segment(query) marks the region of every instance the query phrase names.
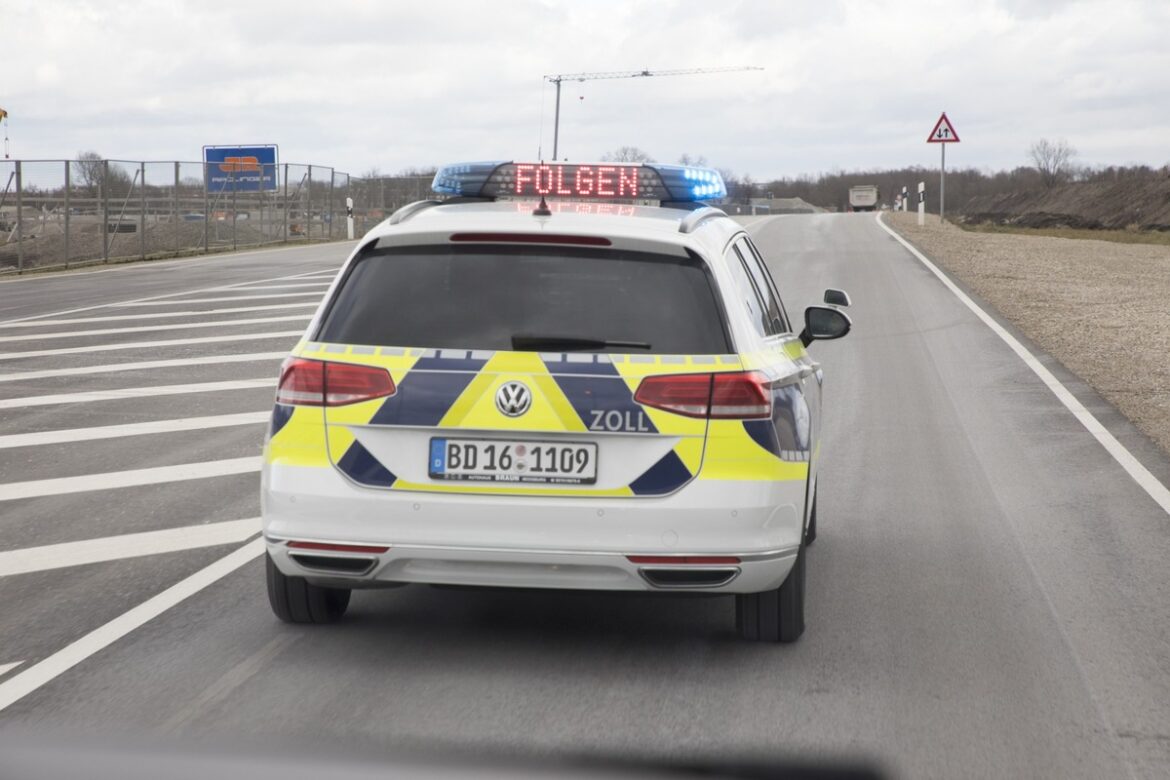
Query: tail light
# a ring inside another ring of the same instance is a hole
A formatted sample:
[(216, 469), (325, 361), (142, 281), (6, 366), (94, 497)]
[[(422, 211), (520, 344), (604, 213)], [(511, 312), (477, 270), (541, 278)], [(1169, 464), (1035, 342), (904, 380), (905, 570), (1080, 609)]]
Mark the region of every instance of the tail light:
[(691, 374), (685, 375), (651, 376), (643, 379), (635, 394), (635, 401), (640, 404), (686, 416), (703, 418), (708, 416), (710, 405), (712, 374)]
[(635, 401), (640, 404), (690, 417), (720, 419), (749, 419), (770, 417), (772, 412), (770, 383), (762, 373), (747, 372), (650, 376), (642, 380), (635, 394)]
[(381, 368), (344, 363), (325, 362), (298, 358), (290, 358), (283, 363), (276, 399), (277, 404), (309, 406), (340, 406), (392, 395), (397, 391), (389, 372)]
[(770, 384), (765, 376), (757, 372), (727, 373), (714, 375), (710, 409), (710, 418), (728, 418), (739, 419), (771, 417), (772, 409)]

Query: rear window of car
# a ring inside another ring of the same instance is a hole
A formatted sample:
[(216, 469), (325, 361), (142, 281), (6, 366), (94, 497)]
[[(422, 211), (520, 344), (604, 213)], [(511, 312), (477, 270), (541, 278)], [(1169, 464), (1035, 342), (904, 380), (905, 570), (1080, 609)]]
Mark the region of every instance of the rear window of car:
[(460, 349), (513, 350), (512, 336), (521, 335), (648, 343), (649, 348), (583, 348), (574, 351), (626, 352), (650, 354), (722, 354), (731, 351), (724, 321), (708, 269), (700, 258), (606, 249), (471, 245), (379, 248), (359, 258), (347, 276), (328, 311), (316, 338), (330, 343)]

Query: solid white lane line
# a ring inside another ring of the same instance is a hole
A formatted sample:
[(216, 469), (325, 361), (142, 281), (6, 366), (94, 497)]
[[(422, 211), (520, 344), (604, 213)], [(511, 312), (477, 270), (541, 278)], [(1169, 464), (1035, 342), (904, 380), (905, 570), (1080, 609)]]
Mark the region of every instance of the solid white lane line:
[[(240, 282), (235, 285), (198, 288), (159, 295), (114, 302), (93, 305), (16, 318), (0, 322), (1, 325), (30, 321), (126, 305), (132, 303), (149, 301), (216, 290), (230, 289), (249, 284), (290, 279), (296, 279), (327, 271), (327, 269), (300, 273)], [(332, 269), (334, 274), (339, 269)]]
[(23, 671), (0, 684), (0, 712), (21, 699), (164, 612), (264, 554), (266, 544), (259, 537), (200, 570)]
[(132, 362), (36, 371), (10, 372), (0, 374), (0, 382), (31, 380), (57, 377), (112, 373), (125, 371), (144, 370), (162, 368), (225, 364), (245, 362), (258, 362), (282, 360), (289, 355), (287, 351), (250, 353)]
[(0, 577), (50, 570), (179, 551), (243, 542), (261, 530), (260, 517), (105, 537), (0, 552)]
[(880, 212), (876, 219), (879, 226), (892, 236), (941, 281), (954, 295), (1019, 356), (1022, 360), (1127, 473), (1155, 502), (1165, 513), (1170, 514), (1170, 490), (1155, 477), (1027, 348), (959, 288), (949, 277), (900, 235), (884, 223)]
[(68, 443), (193, 430), (199, 430), (264, 423), (269, 420), (270, 412), (264, 411), (208, 416), (160, 420), (148, 422), (47, 431), (19, 434), (0, 435), (0, 449)]
[(102, 322), (143, 320), (182, 317), (197, 317), (300, 308), (316, 306), (317, 302), (307, 301), (306, 302), (273, 304), (267, 305), (203, 310), (173, 311), (143, 314), (45, 320), (38, 320), (6, 323), (0, 323), (0, 328), (21, 328), (83, 324)]
[(186, 305), (196, 303), (204, 303), (227, 302), (260, 299), (270, 299), (314, 296), (318, 299), (322, 297), (322, 291), (312, 292), (284, 293), (270, 293), (258, 295), (245, 295), (207, 298), (181, 299), (154, 300), (128, 303), (108, 306), (107, 308), (140, 307), (168, 305)]
[(78, 338), (108, 335), (157, 331), (166, 331), (238, 326), (310, 320), (313, 315), (304, 314), (269, 317), (223, 320), (209, 322), (156, 324), (116, 328), (106, 328), (77, 331), (25, 334), (14, 336), (0, 336), (0, 343), (35, 341), (51, 339)]
[(249, 473), (259, 471), (261, 464), (259, 456), (231, 459), (74, 476), (7, 483), (0, 483), (0, 501), (4, 501), (63, 494), (85, 492), (192, 480)]
[(178, 346), (197, 344), (209, 344), (242, 341), (257, 341), (271, 339), (300, 337), (304, 330), (287, 331), (225, 335), (184, 339), (178, 339), (93, 345), (79, 347), (0, 353), (0, 360), (8, 360), (32, 357), (38, 357), (131, 349)]
[(21, 665), (24, 661), (19, 661), (11, 663), (4, 664), (0, 664), (0, 676), (2, 676), (13, 669)]
[(211, 392), (265, 388), (275, 389), (276, 379), (272, 377), (267, 378), (170, 385), (163, 385), (57, 394), (45, 394), (0, 400), (0, 409), (22, 408), (71, 403), (83, 403)]

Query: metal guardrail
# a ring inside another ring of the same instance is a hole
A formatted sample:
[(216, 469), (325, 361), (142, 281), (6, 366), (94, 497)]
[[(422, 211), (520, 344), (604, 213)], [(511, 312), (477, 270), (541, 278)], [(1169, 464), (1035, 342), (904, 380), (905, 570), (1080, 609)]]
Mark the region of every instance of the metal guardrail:
[[(431, 175), (357, 178), (328, 166), (286, 163), (239, 172), (240, 186), (235, 186), (236, 171), (230, 171), (227, 186), (209, 187), (209, 168), (218, 163), (167, 161), (160, 162), (86, 159), (78, 160), (0, 160), (0, 274), (129, 260), (196, 254), (285, 243), (346, 239), (346, 198), (353, 198), (356, 235), (363, 233), (401, 205), (429, 194)], [(261, 191), (244, 181), (260, 173), (276, 187)]]

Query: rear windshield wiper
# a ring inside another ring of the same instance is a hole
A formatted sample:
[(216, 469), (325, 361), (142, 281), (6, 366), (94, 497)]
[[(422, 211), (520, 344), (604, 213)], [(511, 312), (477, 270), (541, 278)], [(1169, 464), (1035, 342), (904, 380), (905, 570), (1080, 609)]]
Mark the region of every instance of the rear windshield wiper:
[(567, 351), (613, 349), (627, 349), (650, 350), (652, 344), (642, 341), (602, 339), (561, 335), (514, 334), (511, 339), (513, 351)]

